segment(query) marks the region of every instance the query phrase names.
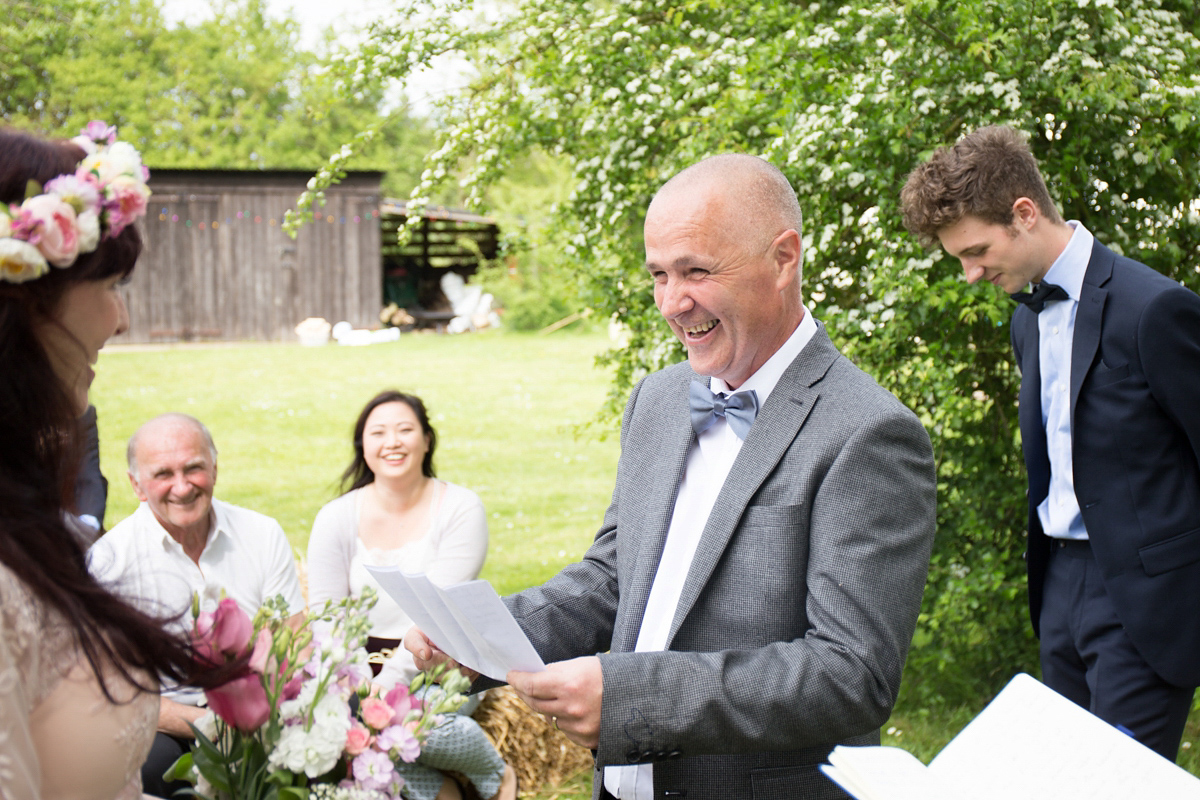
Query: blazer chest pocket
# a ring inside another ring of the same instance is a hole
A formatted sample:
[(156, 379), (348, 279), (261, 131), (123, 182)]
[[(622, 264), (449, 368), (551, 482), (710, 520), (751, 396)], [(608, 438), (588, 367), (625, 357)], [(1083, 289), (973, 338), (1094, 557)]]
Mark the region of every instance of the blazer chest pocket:
[(1095, 388), (1115, 383), (1129, 376), (1130, 372), (1128, 364), (1121, 365), (1110, 369), (1101, 364), (1092, 372), (1091, 384), (1092, 388)]
[(805, 506), (797, 504), (777, 506), (765, 505), (755, 505), (747, 507), (742, 517), (740, 527), (769, 528), (783, 530), (792, 529), (804, 523), (806, 512)]
[(1200, 560), (1200, 528), (1173, 537), (1164, 541), (1139, 548), (1139, 555), (1146, 573), (1151, 576), (1165, 573), (1188, 565)]

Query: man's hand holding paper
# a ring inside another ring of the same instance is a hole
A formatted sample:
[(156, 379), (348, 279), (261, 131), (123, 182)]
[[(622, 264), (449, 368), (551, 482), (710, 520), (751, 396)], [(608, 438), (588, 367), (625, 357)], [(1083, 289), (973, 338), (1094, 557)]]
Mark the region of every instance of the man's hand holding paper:
[(550, 664), (541, 672), (510, 671), (508, 675), (508, 682), (531, 709), (545, 716), (572, 741), (589, 749), (596, 749), (599, 739), (603, 690), (603, 678), (600, 660), (595, 656), (587, 656)]
[(537, 672), (545, 669), (545, 665), (490, 584), (480, 579), (443, 588), (435, 585), (424, 574), (407, 574), (394, 567), (384, 568), (367, 565), (367, 569), (384, 589), (414, 621), (416, 630), (405, 635), (405, 645), (414, 655), (417, 666), (423, 669), (441, 662), (446, 656), (472, 672), (503, 682), (510, 670)]

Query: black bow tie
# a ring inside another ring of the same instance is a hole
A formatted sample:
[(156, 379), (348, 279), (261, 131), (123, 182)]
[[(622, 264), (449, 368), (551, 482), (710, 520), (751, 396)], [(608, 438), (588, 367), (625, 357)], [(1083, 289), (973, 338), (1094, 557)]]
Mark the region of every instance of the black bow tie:
[(1019, 292), (1011, 294), (1010, 297), (1017, 302), (1026, 305), (1037, 314), (1043, 310), (1045, 302), (1070, 299), (1068, 293), (1060, 286), (1044, 281), (1035, 287), (1034, 292)]

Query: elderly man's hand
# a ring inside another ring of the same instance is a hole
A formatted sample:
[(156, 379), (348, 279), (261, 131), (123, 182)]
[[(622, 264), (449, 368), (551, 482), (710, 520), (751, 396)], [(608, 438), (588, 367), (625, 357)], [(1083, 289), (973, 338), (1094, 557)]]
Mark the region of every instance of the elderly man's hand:
[(550, 664), (544, 672), (528, 672), (510, 671), (506, 679), (524, 702), (536, 712), (544, 715), (573, 741), (589, 749), (596, 749), (599, 741), (603, 688), (602, 668), (598, 657), (590, 656)]
[(434, 644), (415, 624), (405, 634), (402, 641), (403, 646), (413, 655), (416, 667), (422, 671), (431, 669), (441, 664), (447, 664), (449, 668), (457, 668), (472, 682), (479, 677), (479, 673), (456, 662)]

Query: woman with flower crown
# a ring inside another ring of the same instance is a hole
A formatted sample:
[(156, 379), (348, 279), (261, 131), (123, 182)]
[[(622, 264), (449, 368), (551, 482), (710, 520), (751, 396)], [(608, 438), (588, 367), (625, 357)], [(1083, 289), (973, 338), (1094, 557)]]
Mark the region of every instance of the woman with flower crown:
[(154, 736), (159, 705), (157, 675), (187, 681), (192, 663), (190, 646), (165, 634), (160, 622), (132, 608), (96, 583), (85, 568), (84, 543), (67, 515), (78, 456), (76, 421), (86, 408), (97, 354), (108, 338), (128, 328), (127, 312), (117, 286), (131, 273), (142, 246), (134, 221), (146, 212), (148, 174), (133, 146), (116, 140), (116, 130), (95, 121), (74, 141), (49, 141), (24, 133), (0, 129), (0, 799), (15, 800), (68, 797), (95, 800), (141, 797), (139, 769)]

